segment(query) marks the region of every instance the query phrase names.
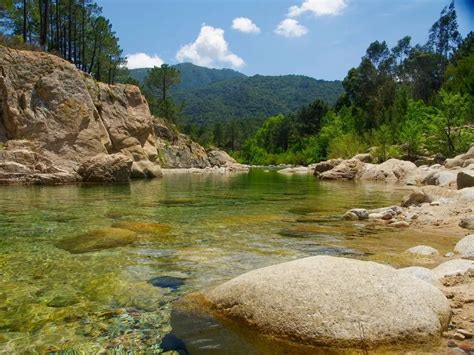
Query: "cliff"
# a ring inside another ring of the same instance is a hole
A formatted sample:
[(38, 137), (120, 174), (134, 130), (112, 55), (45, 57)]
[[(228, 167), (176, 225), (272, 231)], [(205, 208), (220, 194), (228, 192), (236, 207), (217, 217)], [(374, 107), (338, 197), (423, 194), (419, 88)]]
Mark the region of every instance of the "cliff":
[(205, 168), (213, 165), (204, 149), (163, 121), (152, 116), (147, 103), (138, 87), (130, 85), (109, 85), (94, 81), (92, 77), (79, 70), (72, 64), (55, 56), (46, 53), (15, 50), (0, 46), (0, 183), (61, 183), (85, 181), (96, 182), (126, 181), (132, 178), (151, 178), (161, 176), (161, 164), (170, 168)]

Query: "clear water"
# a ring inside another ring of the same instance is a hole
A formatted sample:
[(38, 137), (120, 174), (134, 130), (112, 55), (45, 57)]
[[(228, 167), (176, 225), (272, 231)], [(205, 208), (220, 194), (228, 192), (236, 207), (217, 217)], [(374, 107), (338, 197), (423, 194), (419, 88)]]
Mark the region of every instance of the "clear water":
[[(257, 267), (311, 255), (326, 254), (371, 259), (388, 259), (414, 243), (413, 237), (406, 234), (342, 221), (339, 217), (346, 210), (355, 206), (368, 208), (388, 205), (399, 201), (405, 192), (402, 188), (380, 184), (365, 184), (318, 182), (311, 176), (283, 176), (273, 171), (254, 169), (248, 174), (228, 176), (218, 175), (169, 175), (160, 180), (134, 182), (128, 185), (38, 187), (10, 186), (0, 188), (0, 353), (77, 351), (96, 352), (110, 350), (160, 352), (160, 342), (170, 332), (182, 338), (189, 353), (266, 353), (259, 340), (251, 340), (246, 336), (237, 335), (225, 325), (207, 317), (195, 318), (178, 307), (176, 301), (194, 291), (203, 290)], [(179, 281), (175, 288), (158, 287), (148, 281), (157, 277), (166, 277), (165, 281)], [(449, 248), (452, 241), (437, 239), (441, 250)], [(107, 242), (95, 245), (90, 243), (100, 236)]]

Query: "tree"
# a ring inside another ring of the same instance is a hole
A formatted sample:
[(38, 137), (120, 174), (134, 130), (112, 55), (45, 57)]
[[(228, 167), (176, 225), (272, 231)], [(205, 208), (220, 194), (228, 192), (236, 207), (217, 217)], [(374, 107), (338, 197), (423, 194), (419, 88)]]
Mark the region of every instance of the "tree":
[(180, 73), (177, 69), (166, 64), (164, 64), (160, 67), (154, 67), (149, 73), (145, 80), (145, 87), (152, 99), (153, 112), (154, 110), (157, 114), (172, 122), (176, 122), (176, 107), (169, 96), (169, 92), (172, 87), (180, 82)]
[(441, 90), (439, 96), (439, 102), (437, 112), (432, 118), (436, 132), (438, 133), (438, 138), (441, 145), (440, 149), (446, 152), (448, 156), (452, 156), (461, 150), (463, 130), (463, 126), (466, 121), (466, 116), (468, 107), (468, 103), (465, 96), (458, 94), (449, 93), (445, 90)]
[(429, 34), (429, 39), (426, 46), (447, 60), (461, 43), (462, 38), (458, 30), (457, 17), (454, 0), (451, 0), (451, 3), (442, 10), (439, 20), (434, 23), (431, 28)]

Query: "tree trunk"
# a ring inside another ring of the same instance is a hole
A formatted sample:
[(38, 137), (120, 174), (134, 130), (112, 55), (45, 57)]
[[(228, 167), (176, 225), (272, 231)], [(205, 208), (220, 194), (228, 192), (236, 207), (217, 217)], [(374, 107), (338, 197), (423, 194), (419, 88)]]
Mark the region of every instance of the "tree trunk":
[(23, 42), (26, 43), (27, 41), (27, 18), (28, 14), (27, 5), (27, 0), (23, 0), (23, 25), (22, 29), (23, 35)]

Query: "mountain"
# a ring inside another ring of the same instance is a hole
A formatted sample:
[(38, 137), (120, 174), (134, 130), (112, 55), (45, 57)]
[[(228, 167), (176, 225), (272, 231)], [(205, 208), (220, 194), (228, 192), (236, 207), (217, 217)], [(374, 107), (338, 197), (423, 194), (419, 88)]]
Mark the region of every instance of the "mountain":
[[(174, 66), (181, 72), (182, 78), (181, 82), (173, 91), (174, 100), (183, 107), (183, 123), (204, 124), (229, 121), (235, 119), (261, 118), (281, 113), (285, 114), (293, 112), (317, 99), (321, 99), (332, 105), (343, 92), (342, 82), (338, 81), (326, 81), (300, 75), (268, 76), (257, 75), (249, 77), (236, 71), (228, 69), (210, 69), (187, 63)], [(130, 70), (130, 76), (138, 81), (143, 82), (148, 69)]]

